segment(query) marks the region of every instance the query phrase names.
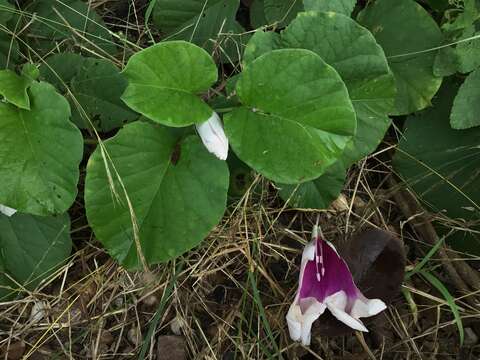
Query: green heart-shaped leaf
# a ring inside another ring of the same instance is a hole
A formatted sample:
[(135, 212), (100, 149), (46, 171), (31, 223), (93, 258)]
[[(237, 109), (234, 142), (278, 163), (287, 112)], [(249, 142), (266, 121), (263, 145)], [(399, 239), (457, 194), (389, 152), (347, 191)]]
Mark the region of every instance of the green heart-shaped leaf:
[[(349, 94), (355, 109), (358, 123), (356, 136), (349, 143), (341, 159), (343, 166), (347, 167), (374, 151), (382, 139), (390, 124), (388, 113), (393, 110), (395, 95), (395, 82), (382, 49), (378, 44), (370, 32), (348, 17), (340, 14), (316, 12), (301, 13), (281, 34), (270, 32), (257, 31), (247, 45), (244, 60), (246, 64), (263, 54), (274, 49), (285, 48), (304, 48), (313, 51), (319, 55), (339, 73), (349, 90)], [(339, 44), (335, 51), (331, 50), (331, 43)]]
[(70, 109), (67, 100), (56, 92), (52, 85), (41, 82), (32, 82), (29, 89), (30, 101), (30, 111), (18, 108), (10, 104), (0, 103), (0, 181), (0, 203), (26, 213), (38, 215), (46, 215), (66, 212), (76, 197), (79, 172), (78, 167), (83, 155), (83, 140), (80, 131), (69, 121)]
[[(208, 153), (197, 137), (190, 136), (182, 140), (170, 129), (141, 121), (126, 125), (114, 138), (105, 142), (105, 150), (110, 160), (104, 161), (101, 149), (97, 149), (88, 162), (85, 193), (86, 212), (89, 222), (98, 238), (107, 249), (111, 256), (128, 268), (139, 266), (133, 234), (132, 217), (123, 188), (119, 181), (121, 179), (133, 207), (135, 221), (139, 229), (139, 238), (145, 258), (150, 264), (167, 261), (198, 245), (222, 217), (226, 204), (229, 176), (227, 164)], [(109, 176), (113, 177), (113, 182), (109, 183)]]
[(178, 127), (185, 126), (206, 121), (212, 114), (212, 109), (197, 95), (207, 91), (217, 79), (217, 69), (211, 57), (204, 50), (193, 44), (182, 41), (173, 41), (158, 44), (138, 52), (130, 58), (123, 73), (128, 80), (128, 86), (122, 97), (123, 101), (134, 110), (157, 122), (165, 125)]
[(237, 83), (237, 93), (243, 105), (225, 116), (225, 129), (232, 147), (240, 159), (271, 180), (289, 184), (301, 182), (318, 177), (334, 162), (340, 157), (347, 143), (355, 133), (356, 123), (355, 114), (345, 86), (337, 72), (312, 51), (298, 49), (271, 50), (246, 66)]
[[(376, 42), (372, 34), (349, 17), (335, 13), (308, 12), (300, 14), (281, 35), (281, 43), (283, 47), (292, 48), (305, 48), (315, 52), (338, 72), (348, 89), (350, 98), (354, 106), (358, 122), (356, 135), (348, 145), (342, 157), (343, 165), (347, 167), (374, 151), (384, 136), (390, 124), (388, 113), (392, 111), (396, 92), (394, 79), (382, 49)], [(335, 44), (335, 51), (332, 51), (332, 44)]]

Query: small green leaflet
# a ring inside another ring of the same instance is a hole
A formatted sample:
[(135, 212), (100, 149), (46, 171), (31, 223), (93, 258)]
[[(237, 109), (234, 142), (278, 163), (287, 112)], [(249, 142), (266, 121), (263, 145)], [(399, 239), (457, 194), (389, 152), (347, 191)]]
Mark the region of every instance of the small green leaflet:
[(182, 41), (171, 41), (157, 44), (141, 51), (131, 57), (123, 73), (128, 81), (128, 86), (121, 98), (129, 107), (156, 122), (173, 127), (182, 127), (206, 121), (212, 114), (212, 109), (198, 96), (202, 93), (206, 92), (217, 79), (217, 68), (211, 57), (204, 50), (193, 44)]
[(4, 97), (6, 101), (20, 108), (28, 110), (30, 109), (30, 101), (27, 92), (27, 90), (31, 83), (31, 79), (18, 75), (14, 72), (10, 70), (0, 70), (0, 96)]

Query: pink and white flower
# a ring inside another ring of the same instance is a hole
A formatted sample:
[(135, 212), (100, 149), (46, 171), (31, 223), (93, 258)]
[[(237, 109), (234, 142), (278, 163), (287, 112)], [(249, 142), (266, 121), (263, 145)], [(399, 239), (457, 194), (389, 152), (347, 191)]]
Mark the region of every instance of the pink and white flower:
[(320, 228), (316, 225), (312, 232), (312, 241), (306, 245), (302, 255), (299, 283), (297, 293), (286, 317), (291, 338), (295, 341), (300, 341), (305, 345), (309, 345), (311, 340), (311, 328), (313, 323), (328, 309), (337, 319), (355, 330), (367, 332), (368, 331), (360, 319), (362, 317), (367, 317), (375, 315), (386, 309), (385, 303), (379, 299), (367, 299), (356, 286), (351, 273), (345, 261), (341, 258), (332, 244), (322, 238)]

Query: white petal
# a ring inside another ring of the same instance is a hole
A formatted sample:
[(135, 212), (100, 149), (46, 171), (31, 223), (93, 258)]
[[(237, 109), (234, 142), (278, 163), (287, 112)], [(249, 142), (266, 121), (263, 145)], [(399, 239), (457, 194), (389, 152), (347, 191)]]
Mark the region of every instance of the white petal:
[(1, 205), (0, 203), (0, 213), (1, 213), (7, 216), (11, 217), (13, 215), (17, 212), (17, 210), (4, 205)]
[(313, 240), (306, 245), (303, 251), (302, 256), (300, 268), (299, 283), (299, 285), (297, 293), (299, 292), (302, 286), (304, 271), (306, 266), (309, 261), (313, 261), (315, 258), (315, 252), (316, 242)]
[[(293, 341), (301, 341), (303, 345), (310, 345), (311, 337), (311, 329), (313, 322), (319, 318), (326, 309), (326, 305), (317, 301), (315, 298), (306, 298), (301, 300), (301, 304), (298, 302), (298, 294), (293, 304), (291, 305), (286, 317), (290, 335)], [(302, 313), (302, 307), (304, 311)]]
[(364, 325), (360, 320), (353, 317), (345, 311), (347, 304), (347, 296), (343, 290), (329, 296), (324, 300), (330, 312), (340, 321), (344, 323), (350, 327), (355, 330), (361, 331), (368, 332), (367, 328)]
[(211, 117), (206, 121), (195, 126), (201, 138), (203, 143), (209, 152), (212, 153), (220, 159), (222, 160), (226, 160), (228, 153), (228, 149), (229, 145), (228, 140), (225, 134), (221, 120), (217, 113), (213, 112)]
[(378, 299), (368, 299), (363, 296), (364, 295), (360, 295), (354, 302), (350, 313), (352, 317), (357, 318), (374, 316), (375, 315), (386, 309), (386, 305), (382, 300)]

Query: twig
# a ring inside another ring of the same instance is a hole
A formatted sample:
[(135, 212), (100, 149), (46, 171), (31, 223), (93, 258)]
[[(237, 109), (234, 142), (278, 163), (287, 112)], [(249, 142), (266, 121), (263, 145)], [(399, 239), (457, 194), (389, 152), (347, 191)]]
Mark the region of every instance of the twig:
[[(425, 212), (421, 207), (414, 196), (409, 192), (401, 187), (391, 176), (387, 181), (397, 205), (400, 207), (405, 217), (411, 219), (410, 222), (415, 229), (421, 235), (424, 240), (433, 246), (438, 243), (439, 238), (433, 226), (425, 214)], [(444, 268), (453, 284), (457, 289), (466, 294), (471, 292), (467, 284), (461, 277), (450, 259), (446, 250), (446, 244), (445, 246), (440, 247), (437, 253)], [(462, 275), (466, 272), (465, 267), (469, 267), (469, 265), (465, 263), (463, 267)], [(470, 277), (464, 277), (469, 283), (471, 286), (471, 281)]]

